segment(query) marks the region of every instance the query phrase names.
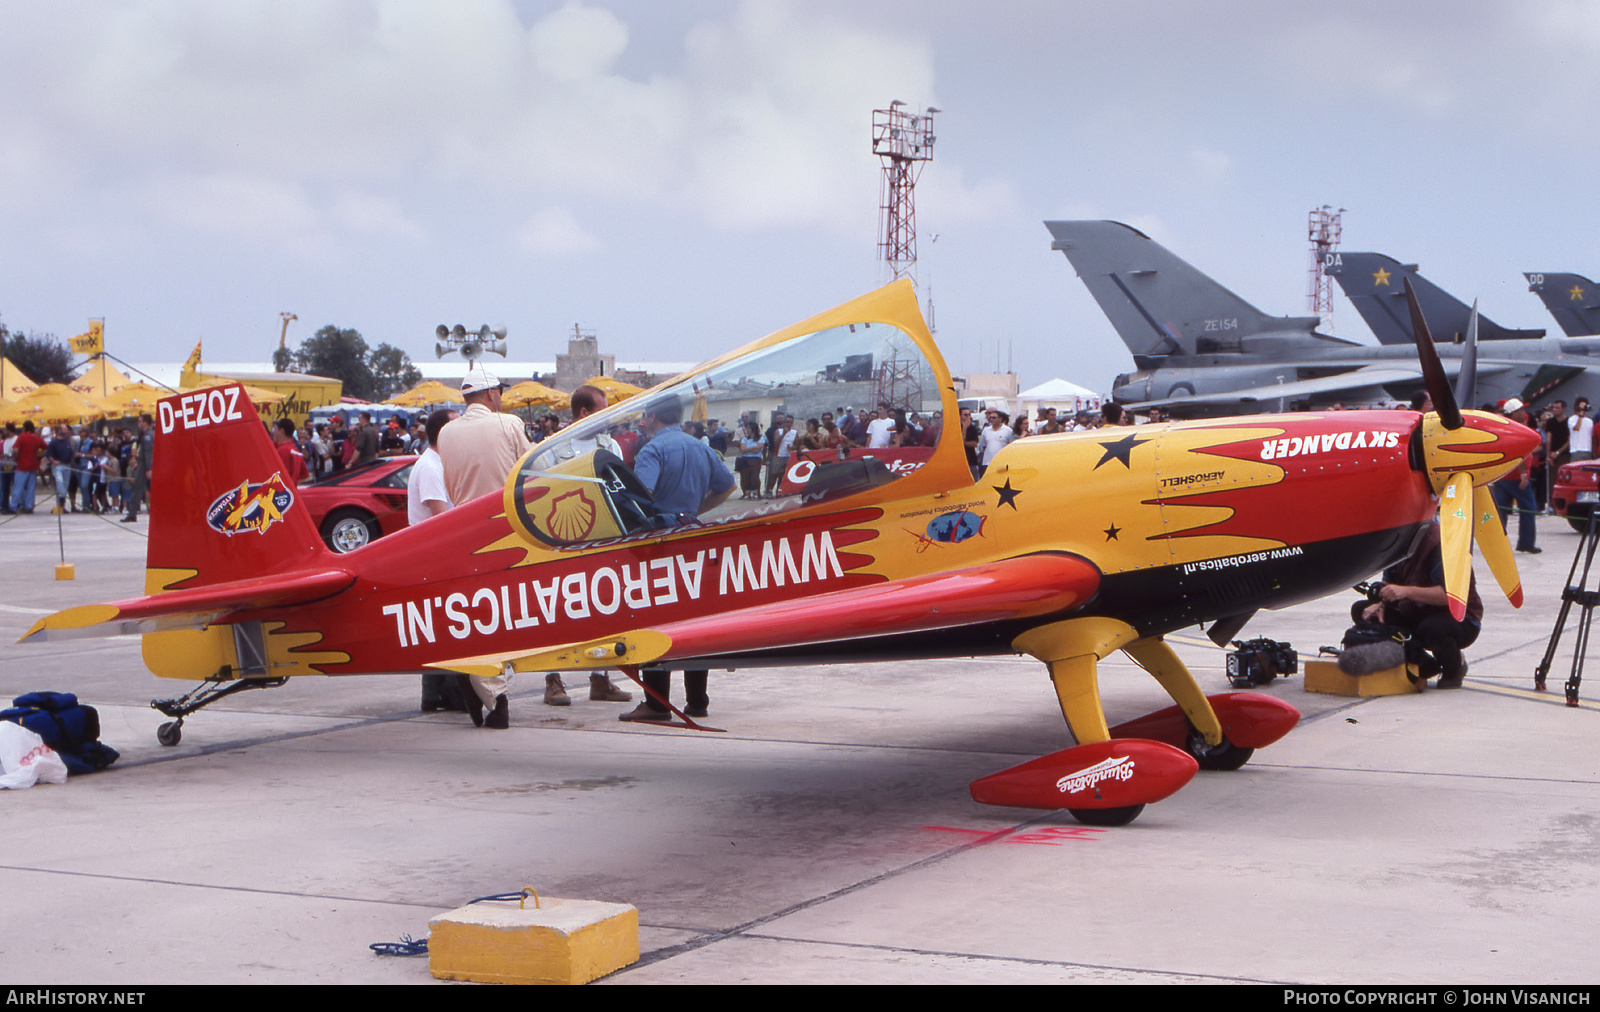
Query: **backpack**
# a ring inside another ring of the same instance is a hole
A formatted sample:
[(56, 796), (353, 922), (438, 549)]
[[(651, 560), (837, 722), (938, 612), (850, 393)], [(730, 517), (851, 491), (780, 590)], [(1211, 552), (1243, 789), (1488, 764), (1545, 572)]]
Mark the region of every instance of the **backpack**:
[(12, 707), (0, 711), (0, 719), (14, 722), (40, 736), (48, 746), (60, 754), (71, 774), (87, 773), (109, 766), (121, 756), (115, 749), (98, 741), (100, 726), (95, 707), (79, 704), (75, 694), (46, 691), (38, 691), (15, 697)]

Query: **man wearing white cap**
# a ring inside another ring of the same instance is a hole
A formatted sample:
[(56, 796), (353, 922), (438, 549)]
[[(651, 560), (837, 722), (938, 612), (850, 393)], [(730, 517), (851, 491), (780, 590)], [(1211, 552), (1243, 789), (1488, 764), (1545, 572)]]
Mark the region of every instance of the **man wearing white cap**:
[[(467, 411), (438, 431), (438, 451), (443, 463), (445, 483), (451, 502), (459, 506), (488, 494), (499, 494), (514, 466), (531, 447), (520, 419), (500, 413), (503, 384), (496, 376), (475, 363), (460, 385)], [(469, 679), (477, 699), (469, 701), (469, 712), (475, 723), (492, 728), (509, 727), (507, 692), (510, 682), (508, 676)], [(491, 709), (486, 719), (482, 708)]]

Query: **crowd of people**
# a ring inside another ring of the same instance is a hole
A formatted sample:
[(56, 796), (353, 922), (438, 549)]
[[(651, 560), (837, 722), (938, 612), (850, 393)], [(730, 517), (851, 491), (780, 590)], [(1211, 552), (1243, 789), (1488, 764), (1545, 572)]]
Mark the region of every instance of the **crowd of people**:
[(36, 427), (30, 419), (19, 426), (8, 422), (0, 439), (0, 514), (32, 514), (42, 493), (48, 491), (55, 497), (54, 511), (97, 514), (119, 512), (136, 515), (146, 495), (151, 422), (148, 414), (137, 420), (133, 426), (105, 427), (59, 425)]

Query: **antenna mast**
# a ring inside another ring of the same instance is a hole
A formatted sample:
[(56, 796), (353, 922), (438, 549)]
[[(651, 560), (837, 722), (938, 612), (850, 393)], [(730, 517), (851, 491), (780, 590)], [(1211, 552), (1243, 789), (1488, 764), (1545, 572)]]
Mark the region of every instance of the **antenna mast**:
[(1309, 212), (1308, 235), (1310, 243), (1310, 262), (1308, 292), (1309, 307), (1313, 313), (1321, 314), (1323, 327), (1332, 332), (1334, 305), (1332, 294), (1332, 278), (1325, 273), (1325, 268), (1336, 253), (1342, 234), (1342, 215), (1344, 208), (1334, 211), (1329, 204)]
[(931, 161), (934, 142), (933, 117), (939, 110), (930, 107), (920, 114), (904, 111), (905, 102), (894, 100), (888, 109), (873, 110), (873, 150), (880, 158), (883, 170), (880, 192), (880, 222), (879, 257), (888, 267), (891, 281), (910, 275), (915, 282), (916, 240), (914, 188), (924, 163)]

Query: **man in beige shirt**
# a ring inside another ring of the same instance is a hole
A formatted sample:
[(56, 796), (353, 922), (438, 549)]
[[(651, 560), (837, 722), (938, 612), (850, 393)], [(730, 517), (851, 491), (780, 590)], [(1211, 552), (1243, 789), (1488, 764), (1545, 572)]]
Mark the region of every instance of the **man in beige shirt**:
[[(468, 409), (438, 432), (438, 450), (443, 463), (445, 483), (451, 502), (458, 506), (491, 493), (500, 493), (517, 462), (531, 447), (520, 419), (501, 413), (503, 382), (476, 363), (469, 370), (460, 387)], [(476, 725), (503, 730), (509, 726), (507, 691), (511, 685), (509, 675), (469, 679), (476, 698), (469, 701), (469, 713)], [(486, 719), (482, 711), (487, 707), (490, 711)]]
[(480, 366), (474, 365), (463, 380), (461, 390), (468, 409), (440, 432), (438, 451), (443, 461), (446, 486), (452, 502), (461, 505), (486, 494), (500, 492), (514, 466), (531, 447), (520, 418), (501, 413), (503, 382)]

